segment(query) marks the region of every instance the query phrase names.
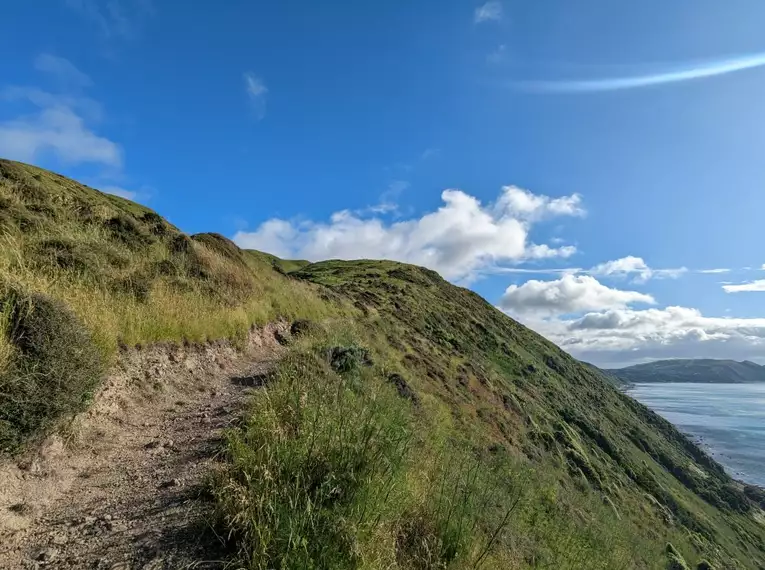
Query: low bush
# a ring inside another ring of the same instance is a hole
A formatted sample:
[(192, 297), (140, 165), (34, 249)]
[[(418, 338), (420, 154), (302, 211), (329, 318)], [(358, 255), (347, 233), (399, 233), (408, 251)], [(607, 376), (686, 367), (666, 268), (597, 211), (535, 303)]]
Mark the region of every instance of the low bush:
[(97, 384), (104, 369), (103, 356), (94, 344), (90, 334), (75, 315), (62, 303), (38, 293), (28, 293), (10, 285), (0, 286), (0, 314), (4, 315), (5, 343), (13, 349), (12, 355), (0, 371), (0, 451), (14, 452), (30, 437), (42, 434), (57, 418), (81, 410)]

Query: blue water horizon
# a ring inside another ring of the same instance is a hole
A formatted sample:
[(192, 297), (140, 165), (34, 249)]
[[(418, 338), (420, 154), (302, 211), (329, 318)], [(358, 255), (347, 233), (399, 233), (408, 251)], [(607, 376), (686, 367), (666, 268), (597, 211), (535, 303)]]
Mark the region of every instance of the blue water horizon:
[(634, 384), (627, 393), (669, 421), (706, 451), (710, 456), (723, 465), (731, 476), (746, 483), (765, 487), (765, 384), (658, 383)]

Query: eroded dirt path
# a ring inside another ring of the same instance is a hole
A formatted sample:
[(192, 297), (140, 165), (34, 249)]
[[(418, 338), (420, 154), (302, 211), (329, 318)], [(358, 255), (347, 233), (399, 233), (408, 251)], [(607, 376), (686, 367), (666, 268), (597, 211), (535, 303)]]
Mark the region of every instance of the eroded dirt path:
[(244, 355), (223, 344), (199, 347), (155, 347), (122, 355), (120, 369), (110, 376), (90, 411), (78, 418), (65, 435), (51, 438), (39, 453), (0, 466), (0, 569), (37, 568), (147, 570), (221, 567), (220, 543), (208, 525), (208, 507), (203, 498), (205, 481), (216, 461), (224, 429), (236, 420), (247, 392), (257, 386), (278, 357), (280, 348), (273, 335), (282, 327), (272, 326), (252, 333)]

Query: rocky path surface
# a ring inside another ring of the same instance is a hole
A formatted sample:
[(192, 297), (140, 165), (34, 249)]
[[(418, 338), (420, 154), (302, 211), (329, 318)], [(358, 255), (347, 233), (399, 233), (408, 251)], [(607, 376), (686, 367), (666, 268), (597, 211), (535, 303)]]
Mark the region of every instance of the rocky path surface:
[(222, 567), (220, 544), (209, 524), (209, 503), (204, 500), (205, 480), (216, 463), (224, 430), (238, 419), (240, 407), (248, 391), (258, 386), (280, 352), (274, 337), (277, 326), (253, 332), (244, 356), (227, 346), (181, 347), (155, 347), (124, 356), (121, 370), (111, 376), (92, 408), (67, 429), (67, 435), (51, 438), (40, 452), (0, 467), (0, 569), (52, 568), (71, 569), (149, 570)]

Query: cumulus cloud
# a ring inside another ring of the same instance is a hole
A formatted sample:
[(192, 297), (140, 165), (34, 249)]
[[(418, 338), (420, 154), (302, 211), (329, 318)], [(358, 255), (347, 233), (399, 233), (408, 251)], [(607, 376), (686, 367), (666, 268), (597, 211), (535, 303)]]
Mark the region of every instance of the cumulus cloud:
[(639, 310), (631, 308), (617, 308), (585, 314), (575, 318), (556, 318), (548, 319), (533, 317), (524, 322), (578, 358), (602, 366), (623, 366), (654, 359), (671, 358), (723, 358), (761, 360), (765, 346), (765, 318), (706, 317), (695, 308), (671, 306), (662, 309), (654, 308)]
[(503, 16), (503, 10), (501, 2), (497, 1), (490, 1), (475, 9), (474, 17), (474, 23), (481, 23), (489, 21), (500, 21)]
[(519, 219), (534, 221), (538, 221), (546, 218), (558, 216), (582, 216), (586, 214), (582, 204), (582, 200), (579, 194), (555, 198), (542, 195), (537, 195), (515, 186), (505, 186), (501, 195), (496, 205), (497, 209), (505, 211)]
[(577, 358), (605, 367), (617, 367), (655, 359), (670, 358), (725, 358), (762, 360), (765, 347), (765, 318), (707, 317), (697, 309), (679, 306), (660, 308), (635, 308), (637, 304), (656, 304), (652, 296), (635, 291), (626, 291), (607, 287), (591, 276), (568, 274), (556, 280), (548, 281), (531, 280), (522, 285), (509, 287), (499, 302), (499, 307), (560, 346)]
[(266, 97), (268, 90), (262, 79), (250, 72), (246, 72), (243, 76), (244, 77), (246, 92), (249, 98), (252, 107), (258, 120), (262, 119), (265, 115), (266, 109)]
[(687, 272), (687, 268), (683, 267), (667, 269), (651, 269), (642, 258), (633, 256), (628, 256), (615, 260), (606, 262), (598, 265), (589, 270), (590, 274), (598, 276), (614, 276), (623, 277), (634, 276), (634, 279), (639, 282), (644, 282), (652, 278), (676, 278)]
[(608, 308), (623, 308), (633, 303), (655, 304), (655, 300), (649, 295), (634, 291), (620, 290), (603, 285), (594, 278), (587, 275), (575, 275), (567, 274), (556, 280), (549, 281), (531, 280), (521, 285), (512, 285), (507, 288), (499, 303), (500, 307), (512, 314), (561, 315)]
[[(473, 278), (480, 272), (501, 263), (512, 264), (527, 260), (570, 256), (577, 251), (573, 246), (551, 247), (545, 244), (534, 244), (529, 241), (529, 232), (533, 224), (544, 217), (582, 214), (583, 210), (578, 197), (571, 196), (555, 199), (524, 192), (535, 206), (519, 212), (513, 197), (519, 189), (505, 187), (495, 203), (484, 205), (476, 198), (460, 190), (447, 190), (442, 193), (443, 206), (418, 218), (389, 223), (377, 217), (368, 218), (349, 211), (335, 212), (327, 223), (309, 221), (293, 222), (277, 219), (269, 220), (252, 232), (238, 232), (233, 239), (242, 247), (263, 250), (279, 256), (315, 260), (337, 258), (350, 259), (365, 258), (388, 259), (413, 263), (434, 269), (450, 279), (463, 280)], [(577, 208), (561, 207), (565, 204), (575, 203)]]
[(724, 284), (722, 288), (727, 293), (754, 292), (765, 292), (765, 278), (760, 280), (756, 280), (744, 283), (734, 284)]

